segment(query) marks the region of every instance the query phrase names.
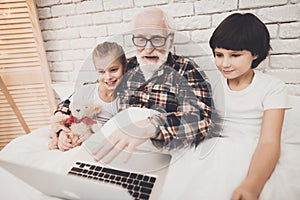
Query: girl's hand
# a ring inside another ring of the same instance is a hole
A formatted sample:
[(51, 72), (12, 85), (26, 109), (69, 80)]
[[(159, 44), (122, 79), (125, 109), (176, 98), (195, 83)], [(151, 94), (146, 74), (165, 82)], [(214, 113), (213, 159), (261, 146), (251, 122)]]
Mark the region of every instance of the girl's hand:
[(78, 140), (74, 143), (74, 147), (79, 146), (87, 139), (92, 135), (92, 132), (87, 131), (85, 134), (80, 136)]
[(58, 142), (58, 146), (59, 150), (64, 151), (66, 151), (74, 147), (74, 145), (72, 145), (72, 142), (73, 134), (70, 130), (70, 129), (66, 127), (61, 125), (60, 127), (59, 125), (60, 134), (59, 132)]

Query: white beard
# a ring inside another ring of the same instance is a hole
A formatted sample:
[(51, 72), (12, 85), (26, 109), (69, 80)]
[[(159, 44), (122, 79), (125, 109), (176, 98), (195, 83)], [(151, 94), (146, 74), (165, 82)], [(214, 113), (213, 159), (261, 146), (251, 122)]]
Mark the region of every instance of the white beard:
[(167, 61), (168, 53), (165, 55), (160, 55), (160, 58), (157, 63), (151, 63), (147, 62), (147, 63), (142, 60), (142, 59), (137, 56), (137, 60), (143, 73), (146, 80), (148, 80), (154, 73), (154, 72), (158, 70), (160, 66), (161, 66)]

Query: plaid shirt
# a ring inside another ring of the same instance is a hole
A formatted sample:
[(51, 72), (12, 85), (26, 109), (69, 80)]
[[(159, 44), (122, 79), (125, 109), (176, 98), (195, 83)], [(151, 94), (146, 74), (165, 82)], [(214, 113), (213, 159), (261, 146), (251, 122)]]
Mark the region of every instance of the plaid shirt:
[(170, 53), (167, 60), (166, 64), (162, 65), (152, 76), (147, 82), (137, 62), (136, 57), (130, 58), (128, 64), (127, 71), (124, 75), (122, 81), (116, 90), (117, 94), (120, 98), (120, 111), (130, 107), (150, 108), (161, 112), (152, 118), (158, 126), (159, 130), (155, 137), (151, 138), (153, 144), (158, 147), (168, 150), (173, 150), (188, 146), (192, 144), (197, 144), (207, 135), (211, 122), (211, 116), (213, 103), (212, 98), (211, 89), (206, 76), (194, 62), (184, 57), (177, 56)]

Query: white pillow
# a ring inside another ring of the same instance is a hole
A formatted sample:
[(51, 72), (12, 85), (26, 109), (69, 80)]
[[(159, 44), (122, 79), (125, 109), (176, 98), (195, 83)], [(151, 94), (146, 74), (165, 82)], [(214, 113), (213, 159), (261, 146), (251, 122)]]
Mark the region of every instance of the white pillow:
[(300, 119), (299, 115), (300, 111), (300, 96), (290, 95), (289, 95), (288, 99), (289, 105), (291, 108), (292, 109), (287, 109), (285, 113), (285, 117), (283, 126), (282, 137), (282, 142), (290, 144), (300, 144)]

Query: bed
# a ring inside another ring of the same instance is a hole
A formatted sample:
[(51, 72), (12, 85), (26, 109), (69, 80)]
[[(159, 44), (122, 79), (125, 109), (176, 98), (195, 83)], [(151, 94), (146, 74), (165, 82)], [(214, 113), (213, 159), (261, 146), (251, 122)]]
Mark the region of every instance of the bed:
[[(8, 160), (42, 169), (54, 171), (60, 173), (64, 164), (75, 157), (80, 148), (81, 147), (65, 152), (61, 152), (57, 150), (49, 151), (47, 147), (48, 141), (48, 131), (51, 126), (45, 126), (30, 133), (30, 134), (19, 137), (10, 142), (0, 153), (0, 159)], [(280, 160), (279, 159), (281, 169), (275, 169), (275, 173), (280, 172), (280, 170), (288, 171), (289, 176), (284, 178), (288, 179), (289, 185), (285, 185), (286, 189), (288, 200), (299, 199), (300, 195), (300, 131), (299, 133), (300, 125), (299, 121), (300, 105), (300, 96), (290, 95), (289, 100), (290, 105), (292, 108), (286, 111), (286, 115), (284, 125), (282, 136), (282, 148)], [(0, 182), (1, 186), (0, 195), (0, 199), (20, 199), (24, 200), (45, 199), (56, 199), (54, 198), (45, 196), (41, 193), (7, 172), (4, 169), (0, 168)]]

